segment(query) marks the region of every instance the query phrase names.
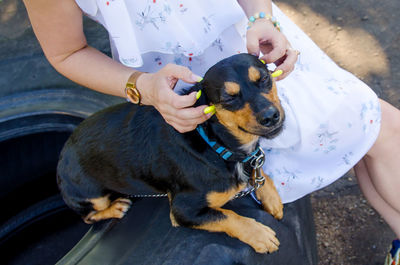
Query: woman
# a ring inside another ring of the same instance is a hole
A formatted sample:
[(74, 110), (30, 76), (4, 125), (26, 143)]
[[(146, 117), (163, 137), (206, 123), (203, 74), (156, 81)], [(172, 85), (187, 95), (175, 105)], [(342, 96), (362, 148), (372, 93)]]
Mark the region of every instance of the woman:
[[(273, 178), (284, 202), (291, 202), (334, 181), (354, 166), (361, 189), (373, 207), (380, 213), (396, 234), (400, 237), (400, 203), (396, 195), (400, 185), (400, 165), (397, 161), (400, 143), (400, 111), (376, 97), (372, 90), (352, 75), (336, 66), (317, 46), (273, 5), (270, 0), (238, 0), (169, 2), (164, 0), (131, 1), (69, 0), (60, 1), (40, 0), (24, 0), (35, 33), (49, 62), (62, 74), (80, 84), (104, 93), (124, 97), (127, 80), (134, 74), (133, 82), (139, 92), (142, 105), (153, 105), (170, 125), (180, 132), (190, 131), (210, 117), (213, 113), (204, 114), (205, 106), (191, 107), (196, 100), (195, 94), (180, 96), (172, 90), (179, 79), (190, 84), (196, 82), (205, 71), (218, 60), (238, 52), (247, 52), (257, 55), (267, 63), (274, 63), (284, 73), (277, 78), (280, 97), (287, 114), (287, 120), (283, 133), (274, 140), (265, 141), (261, 144), (268, 153), (268, 163), (263, 170)], [(82, 26), (82, 12), (104, 25), (109, 31), (114, 60), (87, 45)], [(389, 255), (387, 263), (399, 256), (398, 248), (394, 247), (393, 256)], [(283, 32), (272, 16), (273, 12), (282, 26)]]

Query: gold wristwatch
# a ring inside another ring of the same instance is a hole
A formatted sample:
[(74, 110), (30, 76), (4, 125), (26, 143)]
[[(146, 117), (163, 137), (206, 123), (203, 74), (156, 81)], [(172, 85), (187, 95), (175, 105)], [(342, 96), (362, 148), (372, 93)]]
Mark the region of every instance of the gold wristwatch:
[(144, 73), (142, 72), (137, 71), (133, 73), (132, 73), (128, 80), (126, 84), (125, 91), (125, 93), (127, 100), (134, 104), (138, 104), (139, 105), (141, 101), (141, 96), (139, 90), (137, 89), (136, 82), (140, 75)]

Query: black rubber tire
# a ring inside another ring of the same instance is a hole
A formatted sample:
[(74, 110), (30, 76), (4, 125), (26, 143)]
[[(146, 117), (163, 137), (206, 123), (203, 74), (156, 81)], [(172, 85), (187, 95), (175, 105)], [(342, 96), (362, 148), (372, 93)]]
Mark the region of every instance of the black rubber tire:
[(225, 208), (233, 210), (241, 215), (254, 218), (275, 230), (281, 243), (280, 250), (271, 254), (258, 254), (248, 245), (223, 233), (212, 233), (204, 231), (181, 227), (176, 228), (172, 227), (169, 216), (169, 207), (168, 200), (164, 198), (145, 198), (135, 201), (128, 213), (122, 220), (108, 220), (103, 222), (95, 223), (89, 231), (82, 239), (57, 265), (99, 265), (118, 264), (123, 265), (140, 264), (221, 265), (243, 264), (250, 265), (285, 265), (289, 264), (318, 265), (315, 231), (310, 199), (306, 197), (289, 204), (285, 205), (283, 220), (277, 221), (250, 198), (250, 195), (227, 203)]
[[(5, 253), (2, 257), (2, 262), (16, 264), (26, 264), (26, 260), (32, 260), (31, 264), (53, 264), (74, 246), (89, 228), (80, 219), (77, 215), (67, 208), (60, 196), (56, 181), (56, 169), (59, 153), (64, 143), (75, 127), (85, 118), (94, 112), (107, 106), (122, 101), (116, 98), (99, 96), (89, 90), (66, 89), (45, 89), (12, 94), (0, 98), (0, 151), (2, 159), (0, 161), (0, 199), (3, 203), (2, 213), (0, 217), (0, 252)], [(52, 245), (52, 250), (44, 255), (39, 248), (50, 248)], [(43, 231), (33, 231), (35, 227)]]
[(51, 215), (63, 210), (67, 210), (67, 207), (60, 195), (55, 195), (29, 207), (10, 219), (6, 222), (0, 226), (0, 245), (4, 244), (8, 239), (25, 228), (31, 224), (35, 222), (39, 222), (43, 219)]

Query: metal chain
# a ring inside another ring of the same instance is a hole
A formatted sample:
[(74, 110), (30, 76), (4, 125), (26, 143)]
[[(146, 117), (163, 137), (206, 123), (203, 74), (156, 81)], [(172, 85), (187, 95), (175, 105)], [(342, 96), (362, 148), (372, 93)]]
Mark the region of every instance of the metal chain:
[(236, 194), (233, 198), (234, 199), (242, 198), (242, 197), (246, 196), (256, 190), (256, 189), (253, 185), (252, 188), (248, 190), (244, 191), (241, 191)]
[(167, 194), (149, 194), (145, 195), (131, 195), (128, 197), (141, 198), (155, 198), (166, 197), (169, 195)]
[(259, 188), (264, 185), (265, 181), (265, 179), (262, 175), (259, 168), (257, 168), (256, 171), (255, 181), (254, 185), (252, 185), (251, 189), (245, 191), (241, 191), (236, 194), (233, 198), (234, 199), (240, 198), (246, 196), (251, 193), (255, 191)]
[(245, 191), (241, 191), (236, 194), (233, 199), (235, 199), (243, 197), (255, 191), (259, 188), (264, 185), (265, 181), (264, 177), (261, 173), (261, 169), (260, 169), (263, 165), (265, 161), (265, 154), (263, 150), (259, 147), (259, 152), (257, 152), (254, 156), (254, 157), (250, 162), (250, 166), (254, 168), (255, 172), (255, 175), (254, 184), (251, 184), (251, 189)]

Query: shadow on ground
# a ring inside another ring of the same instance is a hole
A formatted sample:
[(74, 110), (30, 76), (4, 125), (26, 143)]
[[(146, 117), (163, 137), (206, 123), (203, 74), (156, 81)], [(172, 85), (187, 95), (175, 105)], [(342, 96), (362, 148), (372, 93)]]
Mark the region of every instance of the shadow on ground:
[[(370, 86), (380, 97), (395, 106), (400, 108), (400, 26), (396, 20), (400, 15), (400, 1), (396, 0), (375, 1), (371, 0), (331, 0), (327, 1), (311, 0), (278, 0), (276, 4), (322, 48), (337, 64), (353, 73)], [(360, 192), (353, 172), (349, 172), (346, 176), (324, 189), (314, 193), (312, 199), (317, 231), (320, 265), (351, 265), (374, 265), (383, 264), (387, 249), (395, 236), (391, 230), (370, 206)]]

